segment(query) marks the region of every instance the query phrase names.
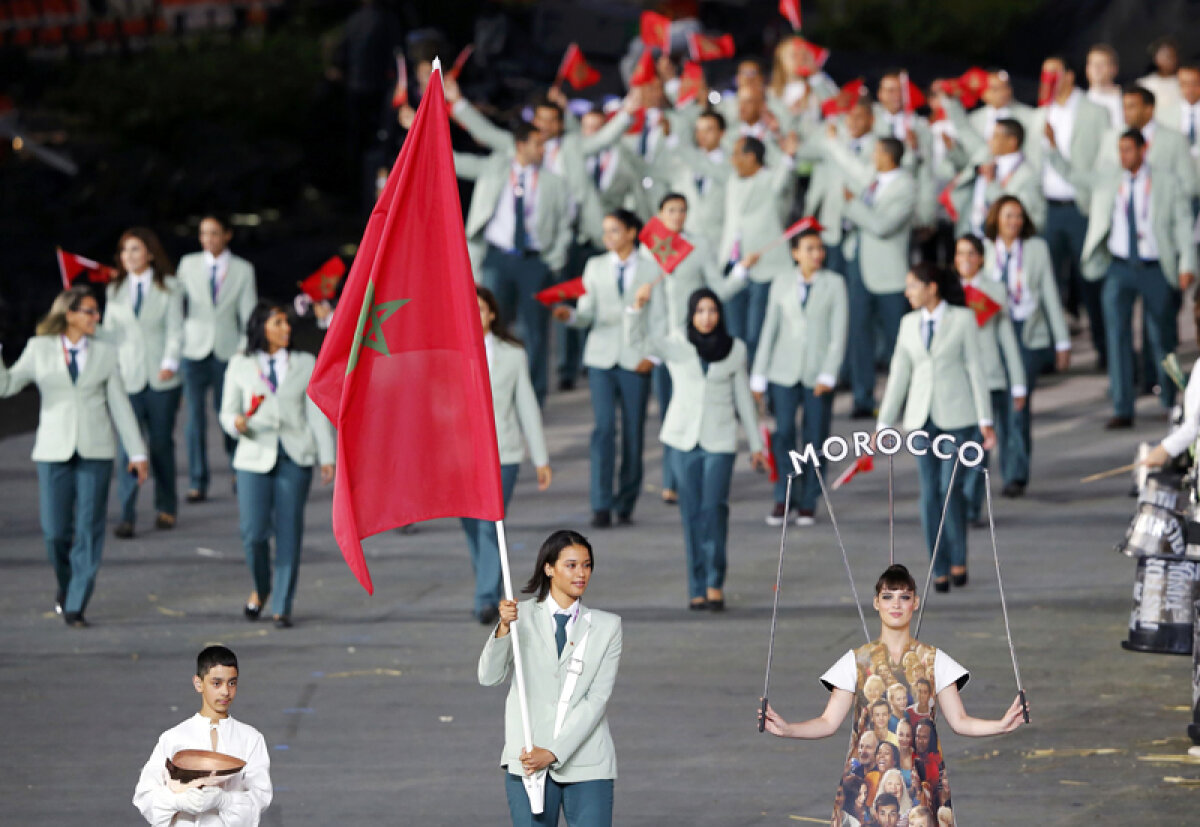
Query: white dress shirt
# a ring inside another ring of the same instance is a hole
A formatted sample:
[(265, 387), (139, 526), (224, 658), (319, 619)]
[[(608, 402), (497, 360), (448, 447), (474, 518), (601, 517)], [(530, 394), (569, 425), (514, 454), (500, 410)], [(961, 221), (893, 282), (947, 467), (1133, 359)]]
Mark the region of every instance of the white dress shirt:
[(871, 183), (863, 192), (862, 196), (863, 200), (867, 202), (868, 206), (873, 206), (881, 196), (884, 191), (890, 183), (901, 175), (902, 170), (899, 166), (893, 169), (885, 172), (877, 172)]
[(621, 293), (626, 297), (631, 297), (631, 290), (636, 278), (638, 259), (636, 246), (626, 259), (622, 260), (616, 252), (609, 252), (609, 258), (614, 278), (619, 265), (623, 265)]
[(560, 136), (555, 138), (547, 139), (544, 143), (543, 166), (561, 177), (564, 173), (561, 153), (562, 143), (562, 138)]
[(1017, 322), (1026, 322), (1037, 309), (1037, 297), (1028, 289), (1024, 271), (1024, 256), (1023, 243), (1019, 238), (1014, 241), (1010, 252), (1004, 241), (998, 238), (995, 242), (996, 265), (993, 271), (995, 280), (1004, 282), (1008, 296), (1008, 309), (1013, 320)]
[(1181, 100), (1180, 107), (1180, 114), (1179, 129), (1188, 140), (1191, 152), (1194, 157), (1200, 156), (1200, 100), (1195, 104), (1190, 104), (1185, 100)]
[(1137, 257), (1143, 261), (1158, 261), (1159, 254), (1153, 230), (1153, 218), (1150, 189), (1151, 183), (1149, 168), (1143, 163), (1132, 177), (1128, 171), (1123, 172), (1121, 185), (1114, 203), (1111, 227), (1108, 238), (1108, 250), (1114, 257), (1128, 259), (1134, 254), (1129, 248), (1129, 229), (1127, 217), (1128, 200), (1132, 191), (1138, 243)]
[[(931, 311), (927, 308), (921, 308), (921, 319), (920, 332), (922, 341), (926, 343), (927, 349), (931, 349), (933, 340), (936, 337), (938, 328), (944, 315), (947, 303), (942, 299), (935, 308)], [(932, 335), (926, 341), (928, 326), (931, 321), (933, 325)]]
[[(990, 205), (987, 199), (987, 191), (990, 181), (978, 173), (975, 179), (972, 201), (971, 226), (973, 234), (982, 237), (984, 225)], [(1019, 152), (994, 157), (995, 168), (994, 179), (1003, 184), (1021, 164), (1025, 160), (1023, 154)]]
[(76, 343), (71, 343), (69, 339), (64, 335), (60, 335), (60, 341), (64, 350), (64, 359), (69, 362), (69, 351), (74, 350), (78, 375), (82, 375), (86, 364), (88, 355), (89, 337), (83, 335)]
[(216, 281), (217, 279), (217, 291), (218, 295), (225, 279), (231, 258), (231, 251), (227, 248), (219, 255), (214, 257), (210, 252), (204, 250), (203, 255), (206, 270), (206, 274), (210, 279), (214, 263), (217, 268)]
[(559, 614), (565, 614), (569, 618), (565, 627), (567, 641), (571, 641), (571, 635), (578, 619), (581, 605), (577, 599), (567, 608), (560, 607), (553, 597), (548, 595), (542, 604), (546, 613), (551, 633), (551, 640), (555, 639), (558, 626), (555, 616)]
[(590, 179), (595, 182), (595, 170), (598, 163), (602, 169), (597, 189), (601, 192), (607, 191), (610, 187), (616, 171), (619, 165), (620, 153), (613, 149), (605, 149), (587, 158), (587, 170)]
[(1110, 123), (1119, 131), (1124, 131), (1125, 124), (1123, 106), (1123, 94), (1121, 88), (1115, 86), (1109, 90), (1103, 90), (1095, 88), (1089, 88), (1087, 95), (1088, 99), (1108, 110), (1110, 117)]
[(514, 184), (519, 181), (523, 189), (524, 221), (528, 250), (535, 251), (542, 249), (536, 234), (537, 190), (538, 168), (531, 165), (522, 167), (514, 160), (492, 217), (485, 229), (485, 238), (487, 242), (502, 250), (509, 251), (513, 249), (516, 224)]
[(177, 795), (169, 787), (166, 760), (182, 749), (213, 750), (211, 732), (215, 724), (203, 715), (197, 714), (161, 735), (141, 772), (133, 797), (133, 803), (148, 823), (157, 827), (176, 827), (180, 825), (201, 825), (205, 827), (256, 827), (273, 797), (269, 755), (263, 737), (255, 728), (229, 717), (216, 722), (217, 751), (247, 761), (244, 769), (220, 786), (227, 795), (222, 809), (194, 815), (177, 811)]
[[(1054, 130), (1056, 147), (1065, 160), (1070, 160), (1070, 149), (1074, 126), (1075, 114), (1083, 94), (1079, 89), (1073, 89), (1064, 105), (1054, 101), (1046, 107), (1046, 120)], [(1047, 199), (1057, 201), (1070, 201), (1075, 199), (1075, 188), (1047, 162), (1043, 167), (1043, 190)], [(1048, 141), (1043, 136), (1042, 141)]]
[(137, 295), (140, 288), (142, 294), (143, 306), (151, 288), (154, 270), (150, 268), (141, 273), (129, 273), (127, 277), (130, 285), (129, 300), (130, 306), (136, 309), (137, 305)]
[(908, 133), (908, 127), (907, 120), (916, 116), (901, 110), (895, 113), (889, 113), (885, 111), (884, 116), (888, 125), (891, 136), (901, 141), (905, 141)]
[(265, 351), (257, 351), (257, 359), (260, 373), (264, 380), (269, 376), (271, 363), (274, 363), (277, 384), (274, 389), (275, 393), (283, 383), (287, 374), (289, 355), (288, 349), (280, 348), (274, 354), (269, 356)]

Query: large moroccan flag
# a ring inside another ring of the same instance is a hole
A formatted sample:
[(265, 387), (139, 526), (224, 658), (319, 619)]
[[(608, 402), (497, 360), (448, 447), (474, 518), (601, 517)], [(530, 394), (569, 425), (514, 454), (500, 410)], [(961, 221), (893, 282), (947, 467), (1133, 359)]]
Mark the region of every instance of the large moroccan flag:
[(337, 462), (332, 518), (334, 535), (351, 569), (368, 593), (374, 592), (360, 540), (380, 532), (418, 521), (455, 516), (495, 521), (504, 517), (498, 454), (487, 361), (462, 221), (439, 61), (434, 63), (434, 73), (403, 148), (370, 217), (332, 323), (320, 351), (307, 393), (337, 427)]

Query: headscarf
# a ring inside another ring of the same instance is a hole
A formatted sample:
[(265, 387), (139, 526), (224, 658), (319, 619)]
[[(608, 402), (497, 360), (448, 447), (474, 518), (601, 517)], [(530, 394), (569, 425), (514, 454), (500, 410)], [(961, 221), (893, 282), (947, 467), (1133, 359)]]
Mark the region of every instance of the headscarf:
[[(688, 300), (687, 315), (687, 339), (695, 347), (700, 358), (707, 363), (714, 363), (725, 359), (732, 350), (734, 339), (726, 330), (723, 307), (720, 298), (709, 288), (700, 288), (691, 294)], [(694, 327), (693, 320), (698, 305), (702, 299), (710, 299), (715, 303), (718, 314), (718, 323), (708, 334), (703, 334)]]

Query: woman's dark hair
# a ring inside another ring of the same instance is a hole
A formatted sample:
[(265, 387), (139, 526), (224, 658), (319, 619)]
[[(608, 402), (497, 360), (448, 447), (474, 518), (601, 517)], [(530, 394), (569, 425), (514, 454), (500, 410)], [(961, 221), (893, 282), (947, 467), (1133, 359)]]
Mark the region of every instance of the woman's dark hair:
[(927, 718), (920, 718), (914, 727), (914, 750), (915, 752), (916, 734), (916, 730), (923, 726), (929, 729), (930, 734), (929, 747), (925, 753), (918, 753), (923, 755), (928, 754), (937, 754), (939, 750), (938, 734), (935, 725), (931, 719)]
[(201, 214), (200, 223), (206, 220), (213, 220), (219, 225), (224, 232), (229, 233), (233, 232), (232, 220), (230, 216), (222, 212), (216, 211), (208, 211)]
[(917, 280), (927, 285), (931, 284), (936, 285), (939, 297), (951, 305), (965, 308), (966, 304), (964, 289), (959, 279), (948, 270), (930, 262), (926, 261), (914, 265), (910, 271)]
[[(977, 236), (968, 233), (958, 237), (955, 241), (955, 250), (959, 244), (965, 242), (969, 243), (976, 254), (983, 257), (985, 249), (983, 243)], [(964, 275), (957, 271), (957, 265), (952, 265), (956, 275), (961, 279)]]
[(539, 550), (534, 573), (522, 590), (526, 594), (534, 594), (538, 602), (544, 601), (550, 590), (551, 578), (545, 572), (545, 565), (554, 566), (563, 550), (573, 546), (578, 546), (587, 549), (589, 561), (594, 570), (594, 552), (587, 539), (577, 532), (570, 530), (557, 530), (546, 539)]
[(843, 794), (843, 809), (852, 811), (855, 814), (859, 813), (856, 804), (859, 793), (866, 781), (856, 775), (848, 775), (843, 778), (842, 786)]
[(488, 307), (493, 316), (489, 329), (490, 334), (501, 340), (517, 346), (522, 346), (522, 341), (510, 332), (506, 321), (502, 316), (495, 296), (488, 288), (476, 284), (476, 292), (477, 298), (483, 300)]
[(893, 761), (893, 767), (897, 768), (901, 768), (901, 758), (899, 748), (894, 744), (888, 741), (881, 741), (876, 748), (876, 757), (878, 757), (879, 751), (886, 747), (891, 750)]
[(246, 325), (246, 354), (251, 355), (258, 351), (267, 352), (268, 344), (265, 329), (267, 323), (272, 316), (279, 313), (289, 316), (287, 308), (267, 301), (260, 301), (252, 311)]
[(165, 289), (165, 278), (174, 274), (174, 265), (157, 236), (151, 229), (143, 227), (132, 227), (124, 232), (118, 241), (115, 257), (118, 273), (113, 282), (115, 288), (119, 288), (129, 274), (125, 269), (121, 259), (121, 252), (127, 240), (136, 238), (145, 246), (149, 254), (150, 263), (153, 268), (153, 283), (161, 289)]
[(790, 243), (790, 248), (794, 250), (797, 249), (802, 241), (807, 238), (815, 237), (821, 241), (821, 232), (814, 227), (808, 227), (791, 238)]
[(1020, 237), (1023, 241), (1035, 235), (1037, 230), (1022, 202), (1015, 196), (1006, 194), (997, 199), (988, 210), (984, 223), (984, 235), (990, 240), (995, 241), (999, 234), (998, 222), (1000, 212), (1004, 206), (1010, 203), (1015, 203), (1020, 207), (1023, 218), (1023, 222)]
[[(637, 215), (631, 211), (623, 208), (618, 208), (608, 213), (606, 217), (613, 218), (623, 225), (628, 230), (634, 230), (635, 236), (639, 234), (644, 224)], [(634, 244), (635, 250), (639, 243), (638, 239), (635, 237)]]
[(916, 582), (906, 567), (900, 564), (892, 564), (879, 577), (875, 586), (875, 594), (879, 595), (884, 588), (894, 590), (911, 590), (915, 594), (917, 590)]

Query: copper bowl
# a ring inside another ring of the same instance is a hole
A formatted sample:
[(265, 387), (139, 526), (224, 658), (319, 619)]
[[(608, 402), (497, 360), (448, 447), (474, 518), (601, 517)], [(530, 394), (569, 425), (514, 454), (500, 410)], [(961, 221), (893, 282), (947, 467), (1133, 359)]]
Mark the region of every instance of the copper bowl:
[(178, 751), (166, 761), (166, 767), (170, 777), (182, 783), (189, 783), (198, 779), (208, 778), (221, 781), (245, 768), (246, 762), (233, 756), (213, 751), (187, 749)]

